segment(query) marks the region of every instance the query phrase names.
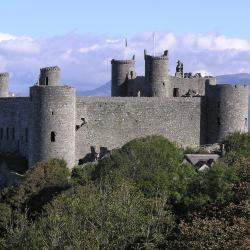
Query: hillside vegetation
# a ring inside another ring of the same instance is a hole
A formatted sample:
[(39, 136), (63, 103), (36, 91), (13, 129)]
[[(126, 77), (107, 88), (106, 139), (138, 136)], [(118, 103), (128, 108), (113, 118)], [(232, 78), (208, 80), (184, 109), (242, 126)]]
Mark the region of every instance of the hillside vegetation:
[(249, 229), (250, 201), (250, 136), (246, 134), (233, 134), (225, 140), (226, 154), (222, 160), (206, 172), (198, 172), (190, 164), (182, 164), (184, 152), (166, 139), (159, 136), (154, 136), (133, 140), (100, 161), (96, 164), (91, 164), (75, 167), (70, 174), (64, 161), (55, 159), (39, 163), (29, 170), (21, 182), (16, 186), (2, 190), (0, 198), (0, 249), (177, 249), (249, 249), (250, 243)]

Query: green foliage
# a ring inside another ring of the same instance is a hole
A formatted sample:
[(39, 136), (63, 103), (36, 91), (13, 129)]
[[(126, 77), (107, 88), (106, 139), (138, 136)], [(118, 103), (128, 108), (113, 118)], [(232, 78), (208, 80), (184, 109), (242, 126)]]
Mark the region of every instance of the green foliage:
[[(11, 246), (20, 249), (27, 249), (34, 245), (37, 249), (138, 249), (143, 247), (153, 249), (160, 243), (162, 243), (164, 239), (172, 230), (174, 223), (170, 212), (166, 206), (165, 201), (160, 199), (148, 200), (130, 184), (125, 182), (113, 189), (107, 190), (101, 190), (93, 185), (75, 187), (56, 198), (46, 209), (46, 217), (41, 218), (37, 223), (23, 231), (22, 234), (15, 237), (16, 234), (11, 235), (13, 244), (8, 241)], [(32, 243), (35, 238), (35, 245)]]
[[(93, 179), (102, 181), (106, 185), (112, 185), (122, 179), (127, 179), (135, 183), (144, 194), (148, 196), (154, 196), (160, 193), (167, 193), (169, 185), (169, 177), (171, 171), (179, 167), (183, 158), (183, 152), (172, 143), (160, 136), (151, 136), (146, 138), (136, 139), (126, 144), (120, 149), (113, 152), (110, 157), (105, 158), (101, 160), (93, 174)], [(185, 171), (186, 167), (181, 167), (181, 171)]]
[[(183, 157), (183, 151), (161, 136), (152, 136), (131, 141), (120, 149), (114, 150), (110, 156), (103, 159), (98, 164), (86, 164), (73, 169), (71, 175), (67, 169), (64, 161), (56, 160), (40, 163), (34, 168), (28, 171), (23, 180), (19, 185), (2, 192), (0, 207), (0, 249), (7, 249), (181, 249), (247, 249), (250, 243), (249, 230), (250, 206), (250, 161), (248, 135), (235, 134), (227, 138), (226, 145), (227, 152), (223, 162), (219, 162), (205, 172), (199, 172), (191, 165), (182, 163)], [(43, 208), (43, 213), (38, 209)]]
[(78, 166), (74, 168), (73, 169), (71, 174), (72, 180), (81, 185), (85, 185), (91, 181), (93, 173), (94, 173), (96, 166), (96, 164), (92, 163), (87, 163), (82, 166)]
[(239, 159), (246, 158), (250, 158), (250, 134), (248, 133), (243, 134), (241, 133), (233, 133), (233, 134), (229, 136), (225, 139), (223, 143), (224, 143), (226, 152), (226, 159), (228, 163), (233, 163)]
[(4, 230), (9, 222), (10, 222), (11, 216), (11, 208), (7, 205), (8, 204), (0, 203), (0, 231)]
[(11, 209), (7, 204), (1, 203), (0, 204), (0, 249), (3, 249), (5, 247), (6, 231), (7, 228), (11, 220)]
[(181, 222), (179, 227), (180, 233), (177, 240), (173, 242), (171, 248), (174, 249), (199, 249), (204, 250), (211, 249), (215, 250), (226, 249), (248, 249), (250, 241), (249, 234), (249, 221), (240, 218), (236, 218), (232, 223), (223, 218), (219, 219), (211, 218), (194, 218), (192, 222), (190, 223)]
[(192, 179), (189, 183), (185, 193), (183, 193), (182, 199), (176, 206), (180, 213), (188, 213), (191, 211), (199, 210), (207, 206), (214, 204), (220, 205), (233, 199), (234, 195), (233, 191), (234, 183), (237, 179), (237, 176), (234, 167), (228, 167), (224, 164), (220, 163), (216, 164), (207, 171), (198, 173)]
[(65, 161), (53, 159), (51, 160), (37, 163), (34, 167), (28, 170), (22, 180), (17, 186), (6, 189), (2, 192), (1, 200), (9, 204), (15, 208), (24, 208), (27, 206), (29, 207), (30, 211), (35, 210), (40, 210), (42, 205), (47, 203), (48, 201), (52, 199), (53, 195), (59, 192), (64, 189), (68, 186), (68, 181), (70, 174), (68, 169), (67, 169)]

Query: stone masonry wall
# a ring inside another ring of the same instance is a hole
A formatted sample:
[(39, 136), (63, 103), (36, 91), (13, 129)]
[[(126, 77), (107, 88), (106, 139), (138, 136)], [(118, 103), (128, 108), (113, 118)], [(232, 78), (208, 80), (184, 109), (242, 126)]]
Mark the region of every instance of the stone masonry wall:
[(13, 153), (20, 152), (24, 156), (28, 157), (28, 142), (29, 124), (28, 119), (29, 121), (29, 112), (30, 102), (29, 98), (25, 97), (18, 97), (12, 98), (0, 98), (0, 151), (3, 153)]
[[(144, 136), (158, 134), (162, 135), (171, 140), (183, 146), (192, 146), (200, 144), (201, 136), (201, 108), (203, 101), (201, 97), (193, 98), (150, 98), (144, 97), (138, 98), (130, 97), (132, 98), (86, 97), (77, 97), (76, 110), (76, 123), (80, 126), (76, 133), (76, 160), (84, 157), (90, 150), (93, 145), (98, 151), (100, 147), (105, 147), (112, 149), (121, 146), (132, 139)], [(84, 124), (81, 122), (85, 120)]]

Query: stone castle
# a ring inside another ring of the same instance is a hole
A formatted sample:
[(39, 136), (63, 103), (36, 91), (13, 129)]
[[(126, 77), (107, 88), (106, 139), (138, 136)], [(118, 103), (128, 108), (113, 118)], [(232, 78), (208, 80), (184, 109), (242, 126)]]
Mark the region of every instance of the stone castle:
[(103, 154), (108, 150), (121, 146), (132, 139), (148, 135), (160, 134), (183, 147), (190, 147), (221, 142), (227, 135), (235, 131), (248, 132), (248, 87), (244, 85), (216, 85), (216, 78), (209, 76), (203, 77), (198, 73), (194, 75), (183, 72), (183, 64), (178, 60), (175, 77), (168, 74), (168, 50), (159, 56), (148, 55), (145, 50), (145, 76), (136, 76), (134, 56), (131, 60), (112, 60), (112, 97), (77, 97), (73, 87), (60, 85), (60, 68), (56, 66), (41, 69), (39, 80), (35, 85), (31, 87), (29, 97), (9, 97), (9, 73), (0, 73), (0, 152), (6, 154), (18, 153), (28, 158), (29, 166), (33, 166), (36, 162), (52, 158), (64, 158), (67, 162), (69, 167), (72, 167), (91, 153), (98, 153)]

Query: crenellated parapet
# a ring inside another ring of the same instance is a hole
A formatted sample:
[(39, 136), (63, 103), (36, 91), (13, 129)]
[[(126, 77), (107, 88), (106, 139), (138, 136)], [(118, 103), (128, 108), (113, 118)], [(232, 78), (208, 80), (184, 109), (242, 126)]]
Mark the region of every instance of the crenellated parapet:
[(135, 60), (118, 60), (112, 59), (111, 62), (111, 64), (135, 64)]
[(49, 67), (45, 67), (40, 69), (40, 72), (43, 73), (49, 71), (60, 71), (60, 68), (57, 66), (51, 66)]
[(53, 67), (48, 67), (42, 68), (40, 69), (39, 84), (39, 85), (52, 86), (56, 86), (60, 85), (60, 71), (61, 71), (59, 67), (57, 66), (51, 66)]
[(9, 73), (7, 72), (3, 72), (5, 73), (0, 73), (0, 79), (7, 78), (9, 78)]

